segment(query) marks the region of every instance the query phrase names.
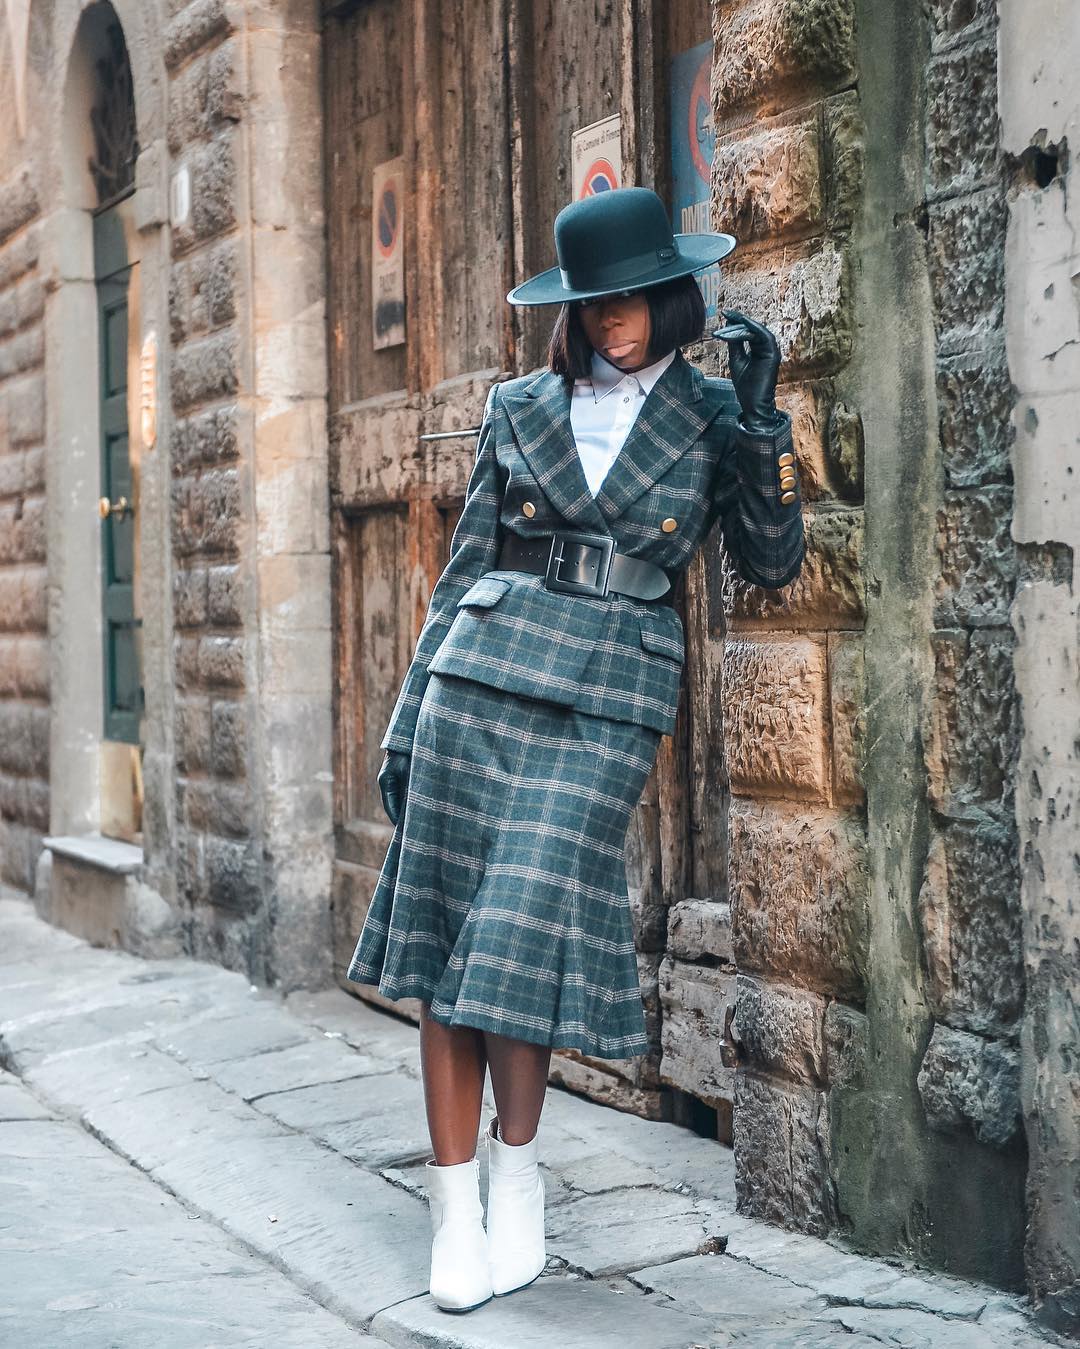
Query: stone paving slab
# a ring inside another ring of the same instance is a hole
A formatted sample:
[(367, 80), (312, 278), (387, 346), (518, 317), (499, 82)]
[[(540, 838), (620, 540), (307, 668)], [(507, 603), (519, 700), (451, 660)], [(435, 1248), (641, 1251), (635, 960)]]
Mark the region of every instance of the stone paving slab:
[(445, 1313), (427, 1296), (384, 1310), (373, 1320), (371, 1330), (392, 1345), (408, 1349), (548, 1349), (687, 1349), (712, 1344), (709, 1323), (672, 1306), (661, 1306), (642, 1297), (614, 1292), (593, 1280), (543, 1276), (532, 1285), (510, 1295), (497, 1297), (467, 1314)]
[(17, 1121), (0, 1122), (0, 1341), (24, 1349), (52, 1349), (71, 1344), (87, 1349), (158, 1345), (174, 1349), (216, 1349), (220, 1346), (265, 1345), (272, 1326), (274, 1344), (289, 1349), (387, 1349), (384, 1341), (362, 1334), (298, 1289), (292, 1280), (236, 1247), (216, 1226), (194, 1218), (153, 1183), (71, 1123), (49, 1118), (28, 1091), (3, 1081), (3, 1100), (24, 1096)]
[[(300, 1134), (293, 1133), (208, 1081), (143, 1094), (135, 1111), (129, 1101), (114, 1101), (84, 1111), (86, 1127), (171, 1192), (280, 1267), (332, 1309), (359, 1323), (390, 1303), (426, 1292), (431, 1227), (425, 1205)], [(50, 1081), (44, 1073), (37, 1083), (46, 1091)]]
[(406, 1159), (431, 1156), (422, 1085), (415, 1079), (384, 1071), (381, 1075), (360, 1077), (259, 1099), (258, 1107), (293, 1128), (303, 1130), (359, 1164), (375, 1169)]
[(388, 1072), (388, 1066), (381, 1060), (352, 1050), (344, 1052), (339, 1044), (322, 1040), (315, 1040), (245, 1058), (237, 1058), (209, 1066), (214, 1080), (225, 1089), (250, 1102), (271, 1098), (282, 1093), (293, 1095), (305, 1089), (319, 1088), (327, 1084)]
[(388, 1061), (397, 1062), (417, 1077), (421, 1072), (418, 1028), (407, 1020), (382, 1012), (335, 987), (315, 992), (301, 991), (290, 994), (284, 1002), (290, 1014), (300, 1021), (317, 1029), (329, 1038), (338, 1038), (353, 1048)]
[[(333, 989), (281, 998), (252, 989), (241, 977), (198, 962), (140, 960), (120, 952), (95, 950), (42, 924), (24, 902), (0, 903), (0, 1060), (15, 1066), (37, 1095), (36, 1109), (78, 1119), (172, 1205), (176, 1196), (232, 1249), (241, 1249), (337, 1316), (391, 1344), (514, 1349), (531, 1345), (588, 1346), (800, 1346), (925, 1344), (932, 1328), (934, 1349), (966, 1349), (972, 1329), (993, 1347), (1062, 1343), (1037, 1329), (1019, 1299), (973, 1284), (853, 1254), (829, 1242), (786, 1232), (735, 1213), (731, 1149), (680, 1128), (641, 1120), (552, 1087), (541, 1122), (541, 1154), (548, 1194), (549, 1268), (531, 1288), (459, 1317), (439, 1310), (426, 1293), (430, 1232), (423, 1173), (429, 1151), (416, 1026)], [(12, 1079), (0, 1073), (0, 1120), (11, 1096)], [(481, 1130), (495, 1108), (488, 1082)], [(481, 1183), (486, 1189), (486, 1151), (480, 1147)]]
[(828, 1314), (829, 1318), (856, 1332), (872, 1336), (878, 1342), (910, 1349), (998, 1349), (1007, 1345), (1017, 1347), (1023, 1344), (1046, 1344), (1041, 1339), (1017, 1340), (1012, 1330), (997, 1329), (980, 1319), (978, 1323), (956, 1320), (947, 1320), (929, 1313), (910, 1310), (872, 1310), (861, 1307), (836, 1306)]
[(638, 1270), (628, 1277), (644, 1291), (662, 1293), (680, 1306), (705, 1314), (729, 1331), (743, 1332), (787, 1325), (797, 1319), (805, 1320), (828, 1309), (829, 1304), (826, 1298), (780, 1277), (760, 1271), (722, 1255), (708, 1254), (693, 1256)]
[(546, 1215), (548, 1253), (565, 1260), (570, 1267), (597, 1276), (631, 1270), (697, 1253), (716, 1239), (707, 1215), (699, 1211), (694, 1199), (663, 1190), (629, 1189), (584, 1196), (557, 1206)]
[(0, 1069), (0, 1123), (9, 1122), (52, 1119), (57, 1117), (24, 1089), (18, 1079)]
[(281, 1005), (275, 1000), (261, 1007), (246, 1006), (229, 1016), (219, 1015), (170, 1029), (167, 1034), (155, 1037), (155, 1043), (159, 1048), (194, 1068), (204, 1068), (221, 1063), (231, 1063), (310, 1042), (317, 1034), (282, 1012)]
[(590, 1156), (611, 1156), (622, 1159), (628, 1171), (639, 1170), (644, 1182), (649, 1173), (659, 1177), (662, 1185), (716, 1200), (734, 1211), (735, 1204), (733, 1152), (727, 1146), (675, 1125), (648, 1121), (621, 1111), (598, 1109), (596, 1103), (568, 1091), (552, 1089), (548, 1093), (540, 1125), (545, 1148), (569, 1159), (582, 1160)]
[(150, 984), (132, 981), (131, 971), (122, 964), (114, 967), (110, 984), (105, 971), (84, 989), (79, 987), (77, 972), (47, 981), (39, 997), (37, 987), (32, 988), (25, 1004), (19, 1004), (20, 988), (9, 986), (0, 993), (0, 1024), (5, 1026), (5, 1052), (12, 1065), (114, 1039), (149, 1039), (173, 1023), (222, 1015), (223, 994), (230, 997), (229, 1007), (244, 1007), (254, 1000), (246, 985), (229, 982), (223, 989), (219, 980), (200, 973), (197, 977), (185, 979), (182, 970), (172, 974), (164, 972)]
[(942, 1316), (974, 1319), (987, 1307), (988, 1288), (944, 1275), (919, 1276), (891, 1263), (846, 1252), (821, 1239), (757, 1223), (730, 1234), (725, 1254), (811, 1289), (836, 1302), (851, 1302), (871, 1307), (920, 1309)]

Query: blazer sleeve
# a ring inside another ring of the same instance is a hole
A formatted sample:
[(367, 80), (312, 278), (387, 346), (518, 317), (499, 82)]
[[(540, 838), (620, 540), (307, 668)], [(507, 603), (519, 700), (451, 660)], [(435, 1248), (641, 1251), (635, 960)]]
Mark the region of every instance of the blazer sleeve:
[(383, 749), (410, 753), (419, 709), (429, 677), (427, 667), (453, 622), (457, 602), (484, 572), (495, 568), (502, 541), (500, 518), (503, 485), (496, 456), (494, 419), (498, 384), (494, 384), (489, 391), (478, 436), (476, 457), (467, 487), (464, 506), (451, 538), (449, 558), (431, 594), (426, 616), (416, 643), (415, 651), (401, 686), (391, 717), (379, 745)]
[(797, 471), (793, 501), (785, 505), (781, 501), (779, 457), (786, 452), (794, 455), (790, 414), (777, 411), (778, 427), (772, 434), (750, 433), (739, 422), (733, 434), (731, 451), (721, 458), (714, 482), (712, 518), (719, 516), (724, 543), (741, 577), (752, 584), (776, 590), (791, 581), (799, 574), (804, 556), (804, 538), (801, 495)]

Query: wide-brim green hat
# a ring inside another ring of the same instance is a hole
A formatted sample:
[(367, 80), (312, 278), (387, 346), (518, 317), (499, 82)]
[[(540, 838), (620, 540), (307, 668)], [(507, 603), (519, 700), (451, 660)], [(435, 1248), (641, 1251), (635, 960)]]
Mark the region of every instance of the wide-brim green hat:
[(561, 303), (570, 300), (592, 298), (623, 290), (645, 288), (700, 270), (725, 257), (737, 246), (734, 236), (717, 232), (672, 233), (665, 205), (654, 191), (640, 186), (606, 190), (570, 203), (559, 211), (553, 225), (558, 264), (527, 279), (507, 292), (506, 301), (519, 306)]

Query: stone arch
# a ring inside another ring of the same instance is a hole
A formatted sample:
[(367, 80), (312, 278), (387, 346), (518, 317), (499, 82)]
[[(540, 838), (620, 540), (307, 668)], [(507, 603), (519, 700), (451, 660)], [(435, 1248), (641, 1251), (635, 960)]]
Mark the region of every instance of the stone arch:
[[(138, 155), (124, 233), (128, 257), (138, 275), (137, 304), (130, 315), (128, 424), (133, 437), (139, 429), (139, 352), (147, 333), (163, 334), (167, 320), (168, 252), (165, 170), (166, 81), (163, 49), (164, 19), (153, 0), (59, 0), (40, 15), (50, 40), (49, 78), (34, 92), (41, 145), (42, 266), (50, 282), (45, 318), (47, 539), (50, 647), (50, 761), (54, 766), (50, 782), (50, 829), (35, 891), (52, 919), (79, 930), (79, 915), (64, 911), (64, 888), (56, 875), (76, 865), (97, 869), (79, 880), (84, 890), (97, 886), (110, 910), (106, 923), (124, 941), (125, 911), (151, 871), (171, 874), (171, 857), (161, 856), (151, 868), (136, 834), (125, 848), (97, 844), (99, 834), (124, 834), (121, 809), (124, 798), (142, 800), (142, 783), (169, 780), (149, 767), (171, 757), (172, 700), (167, 663), (171, 601), (168, 591), (168, 460), (166, 428), (156, 424), (153, 453), (144, 454), (134, 534), (140, 564), (136, 604), (142, 623), (145, 735), (142, 753), (121, 755), (103, 733), (100, 487), (101, 473), (93, 209), (102, 203), (87, 162), (94, 149), (89, 113), (98, 96), (98, 60), (106, 53), (112, 25), (122, 34), (131, 76)], [(159, 825), (153, 836), (168, 848), (171, 792), (147, 804)], [(146, 382), (157, 406), (163, 373), (158, 367)], [(99, 903), (91, 935), (100, 936), (103, 923)]]

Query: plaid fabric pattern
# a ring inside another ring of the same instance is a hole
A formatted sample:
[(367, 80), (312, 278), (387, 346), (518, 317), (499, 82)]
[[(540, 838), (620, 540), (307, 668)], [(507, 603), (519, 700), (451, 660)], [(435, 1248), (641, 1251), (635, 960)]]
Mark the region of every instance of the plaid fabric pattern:
[(432, 1016), (446, 1024), (474, 1026), (517, 1038), (616, 1059), (645, 1052), (647, 1040), (625, 873), (624, 849), (627, 826), (655, 759), (661, 733), (627, 721), (608, 720), (456, 677), (432, 673), (417, 715), (408, 790), (347, 974), (353, 982), (372, 983), (391, 1000), (411, 995), (430, 1001)]
[(741, 428), (731, 382), (707, 379), (679, 353), (657, 381), (595, 498), (588, 487), (571, 432), (569, 385), (548, 371), (491, 387), (462, 513), (381, 746), (411, 753), (406, 795), (347, 974), (354, 982), (375, 984), (390, 999), (413, 995), (429, 1002), (434, 1019), (614, 1059), (644, 1053), (647, 1043), (625, 874), (625, 835), (664, 733), (673, 730), (684, 656), (683, 624), (675, 610), (613, 592), (605, 598), (549, 591), (540, 576), (496, 567), (507, 530), (529, 537), (562, 528), (611, 534), (620, 549), (666, 568), (672, 578), (687, 565), (716, 521), (744, 579), (773, 588), (792, 580), (802, 562), (801, 502), (781, 504), (777, 456), (792, 447), (788, 417), (773, 438), (752, 437)]
[[(432, 593), (423, 627), (380, 746), (408, 752), (429, 672), (455, 675), (527, 697), (555, 702), (595, 716), (629, 721), (667, 733), (673, 731), (684, 653), (683, 623), (674, 609), (612, 592), (606, 599), (548, 591), (539, 575), (495, 569), (506, 531), (532, 536), (570, 528), (610, 534), (619, 549), (665, 568), (674, 581), (717, 522), (742, 578), (775, 589), (795, 578), (804, 556), (801, 502), (797, 483), (794, 502), (782, 504), (777, 457), (792, 448), (790, 418), (784, 414), (774, 437), (752, 436), (739, 425), (737, 402), (730, 381), (703, 377), (679, 352), (654, 386), (595, 499), (589, 491), (570, 426), (570, 388), (549, 371), (491, 386), (463, 510), (451, 541), (450, 558)], [(674, 531), (660, 528), (667, 516), (676, 520)]]

